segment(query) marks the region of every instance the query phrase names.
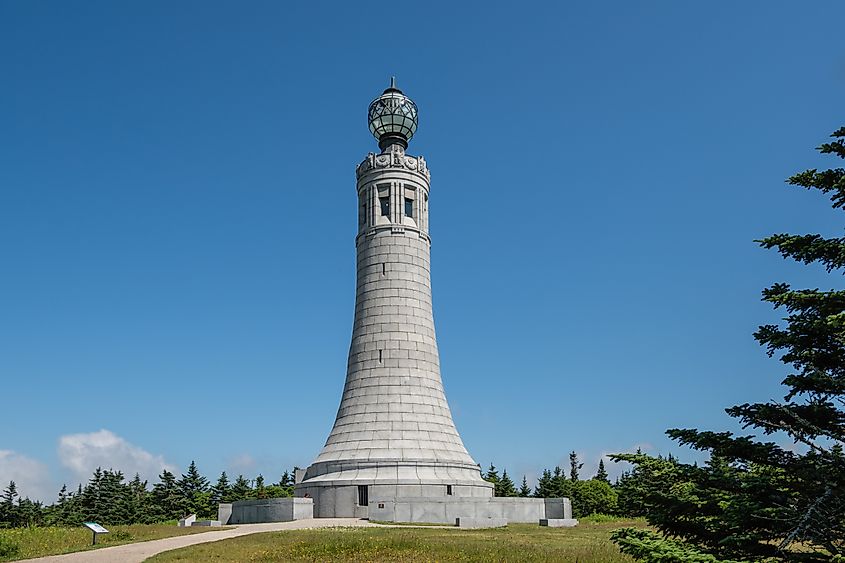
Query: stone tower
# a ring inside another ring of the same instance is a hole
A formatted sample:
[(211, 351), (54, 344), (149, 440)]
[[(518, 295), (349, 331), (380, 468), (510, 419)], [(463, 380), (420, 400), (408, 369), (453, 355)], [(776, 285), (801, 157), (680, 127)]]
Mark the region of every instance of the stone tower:
[(392, 83), (368, 108), (369, 128), (379, 142), (380, 154), (371, 153), (356, 167), (358, 207), (356, 307), (345, 385), (334, 425), (324, 447), (296, 486), (296, 496), (312, 496), (317, 517), (367, 517), (369, 498), (410, 497), (492, 497), (492, 485), (481, 478), (479, 467), (467, 452), (453, 422), (442, 384), (433, 318), (430, 276), (429, 198), (430, 175), (424, 158), (407, 155), (405, 150), (417, 127), (417, 106)]

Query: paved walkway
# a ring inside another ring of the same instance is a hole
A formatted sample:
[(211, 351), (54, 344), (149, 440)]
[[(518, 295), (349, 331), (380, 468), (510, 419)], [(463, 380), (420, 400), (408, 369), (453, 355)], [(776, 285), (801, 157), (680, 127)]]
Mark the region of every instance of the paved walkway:
[(202, 533), (179, 536), (98, 549), (89, 551), (24, 560), (28, 562), (59, 563), (140, 563), (152, 556), (162, 552), (198, 544), (222, 540), (257, 533), (284, 530), (332, 527), (381, 527), (365, 520), (350, 518), (322, 518), (274, 523), (239, 525)]

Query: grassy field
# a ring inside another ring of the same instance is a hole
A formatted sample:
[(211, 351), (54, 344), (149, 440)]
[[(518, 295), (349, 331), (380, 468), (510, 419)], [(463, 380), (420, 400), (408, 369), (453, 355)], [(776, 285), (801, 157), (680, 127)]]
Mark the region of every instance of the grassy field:
[(621, 554), (609, 538), (611, 530), (625, 526), (646, 527), (641, 520), (620, 520), (609, 522), (595, 522), (587, 520), (574, 529), (542, 528), (536, 525), (524, 524), (510, 525), (506, 528), (486, 530), (465, 530), (435, 527), (417, 528), (339, 528), (316, 530), (300, 530), (257, 534), (165, 552), (148, 560), (152, 563), (213, 561), (218, 563), (231, 562), (331, 561), (346, 562), (423, 562), (562, 561), (574, 563), (603, 562), (633, 562), (631, 558)]
[[(34, 528), (0, 529), (0, 561), (9, 561), (85, 550), (187, 534), (207, 532), (216, 529), (207, 527), (179, 528), (175, 523), (171, 524), (108, 526), (109, 534), (99, 535), (96, 548), (91, 546), (92, 534), (88, 528), (70, 528), (56, 527)], [(5, 555), (4, 546), (17, 546), (17, 553)]]

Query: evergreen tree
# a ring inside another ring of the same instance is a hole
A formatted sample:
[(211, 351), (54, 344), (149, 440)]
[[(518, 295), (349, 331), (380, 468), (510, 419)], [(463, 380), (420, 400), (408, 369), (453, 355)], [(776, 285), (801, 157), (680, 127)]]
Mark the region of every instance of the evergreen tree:
[(289, 474), (287, 470), (285, 470), (282, 475), (278, 483), (278, 486), (282, 487), (286, 487), (288, 484), (289, 478)]
[(22, 527), (29, 527), (40, 526), (44, 524), (44, 508), (42, 503), (38, 501), (33, 501), (28, 498), (19, 498), (17, 503), (16, 514), (17, 520), (16, 525)]
[(200, 473), (194, 460), (192, 460), (189, 466), (187, 473), (182, 475), (177, 484), (182, 496), (184, 509), (187, 514), (197, 514), (200, 518), (212, 515), (214, 511), (211, 506), (210, 500), (211, 496), (208, 480)]
[(142, 481), (139, 474), (137, 472), (133, 478), (127, 485), (127, 493), (126, 498), (128, 506), (128, 518), (126, 523), (151, 523), (152, 521), (150, 514), (150, 493), (147, 488), (147, 481)]
[(103, 476), (103, 472), (101, 468), (97, 467), (82, 492), (80, 503), (81, 514), (85, 521), (102, 521), (100, 510), (102, 506), (101, 497), (101, 492)]
[(286, 471), (284, 471), (278, 484), (281, 494), (277, 496), (289, 497), (293, 497), (294, 487), (294, 473)]
[[(739, 405), (725, 410), (743, 425), (769, 434), (782, 433), (804, 448), (799, 450), (727, 432), (674, 429), (666, 433), (681, 444), (710, 453), (710, 461), (702, 467), (635, 454), (614, 457), (631, 463), (661, 482), (647, 484), (641, 491), (648, 521), (665, 534), (684, 541), (712, 555), (746, 560), (773, 557), (786, 559), (823, 560), (845, 556), (845, 320), (845, 290), (792, 289), (787, 283), (776, 283), (763, 291), (763, 300), (786, 312), (783, 324), (762, 325), (753, 335), (771, 357), (775, 355), (792, 370), (782, 382), (788, 388), (783, 400)], [(829, 272), (845, 270), (845, 238), (825, 238), (817, 234), (776, 234), (758, 241), (764, 249), (777, 249), (782, 256), (805, 264), (818, 263)], [(810, 169), (788, 178), (789, 184), (819, 191), (829, 196), (835, 209), (845, 209), (845, 168), (823, 170)], [(819, 152), (845, 158), (845, 126), (833, 133), (834, 141), (820, 145)], [(622, 534), (616, 541), (626, 548), (636, 541), (632, 534)]]
[(65, 525), (65, 513), (72, 497), (72, 494), (68, 492), (67, 484), (63, 484), (62, 488), (60, 489), (56, 503), (46, 509), (46, 524), (52, 526), (61, 526)]
[(531, 496), (531, 490), (528, 485), (526, 476), (524, 474), (521, 486), (518, 492), (518, 496), (523, 498)]
[(484, 480), (488, 481), (494, 485), (494, 496), (498, 496), (496, 492), (499, 486), (500, 477), (497, 470), (492, 462), (487, 472), (482, 476)]
[(570, 480), (574, 482), (579, 480), (579, 470), (583, 467), (583, 463), (579, 462), (577, 454), (574, 450), (569, 454), (570, 468)]
[(252, 497), (252, 488), (249, 483), (249, 482), (243, 475), (239, 475), (232, 487), (231, 496), (232, 501), (245, 500)]
[(538, 482), (534, 492), (534, 497), (539, 498), (552, 498), (553, 488), (552, 474), (550, 470), (546, 469), (538, 480)]
[(231, 502), (231, 498), (232, 488), (229, 482), (226, 471), (223, 471), (218, 479), (217, 483), (211, 488), (211, 501), (213, 506), (216, 506), (220, 503), (227, 503)]
[(164, 521), (178, 519), (185, 515), (186, 508), (183, 497), (174, 474), (167, 470), (163, 470), (159, 477), (159, 482), (154, 485), (151, 494), (153, 507), (151, 511), (151, 518), (155, 521)]
[(603, 460), (603, 458), (600, 458), (596, 475), (594, 479), (606, 482), (609, 484), (610, 482)]
[(12, 480), (4, 490), (0, 499), (0, 523), (10, 527), (14, 527), (19, 525), (19, 515), (15, 501), (18, 495), (16, 483)]
[(2, 494), (2, 503), (5, 505), (10, 505), (14, 504), (15, 500), (19, 495), (17, 491), (17, 487), (15, 481), (11, 480), (8, 485), (4, 490)]
[(255, 498), (260, 499), (264, 499), (268, 498), (267, 491), (265, 485), (265, 481), (263, 475), (259, 474), (255, 482), (255, 488), (254, 492)]
[(129, 522), (131, 517), (131, 508), (129, 499), (128, 488), (124, 482), (123, 472), (111, 470), (103, 471), (100, 483), (99, 498), (99, 504), (96, 508), (97, 522), (111, 524), (124, 524)]
[(515, 485), (505, 469), (502, 474), (501, 478), (496, 486), (495, 496), (500, 497), (516, 497), (518, 494)]

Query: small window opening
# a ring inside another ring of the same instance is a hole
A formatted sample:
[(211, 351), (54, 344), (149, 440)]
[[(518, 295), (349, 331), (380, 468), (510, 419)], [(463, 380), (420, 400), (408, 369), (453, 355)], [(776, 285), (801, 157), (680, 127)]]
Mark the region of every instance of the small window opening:
[(368, 506), (368, 485), (358, 485), (358, 506)]
[(390, 213), (389, 197), (379, 197), (381, 216), (389, 217)]
[(382, 363), (383, 359), (383, 352), (380, 348), (379, 353), (379, 363)]
[(449, 496), (453, 495), (453, 492), (452, 485), (446, 485), (446, 492), (447, 496)]
[(408, 217), (412, 218), (413, 216), (413, 199), (407, 198), (405, 198), (404, 203), (404, 212), (406, 217)]
[(382, 266), (382, 274), (383, 276), (386, 275), (386, 263), (383, 263)]

